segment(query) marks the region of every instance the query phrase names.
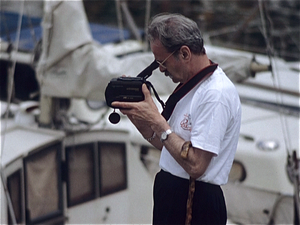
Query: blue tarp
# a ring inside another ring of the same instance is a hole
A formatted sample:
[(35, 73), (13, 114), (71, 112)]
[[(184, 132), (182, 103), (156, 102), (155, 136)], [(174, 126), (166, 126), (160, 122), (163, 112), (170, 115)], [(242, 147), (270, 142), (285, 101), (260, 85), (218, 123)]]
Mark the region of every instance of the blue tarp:
[[(36, 45), (36, 44), (42, 37), (42, 28), (41, 26), (42, 18), (23, 16), (22, 21), (20, 37), (19, 46), (19, 50), (32, 51)], [(19, 16), (17, 13), (5, 12), (0, 12), (0, 23), (1, 21), (0, 31), (1, 39), (14, 43), (16, 39), (17, 33), (18, 24)], [(120, 42), (120, 32), (118, 28), (92, 23), (90, 23), (90, 26), (93, 38), (100, 43), (103, 44), (111, 42)], [(125, 39), (130, 39), (130, 33), (127, 29), (123, 30), (123, 35)]]

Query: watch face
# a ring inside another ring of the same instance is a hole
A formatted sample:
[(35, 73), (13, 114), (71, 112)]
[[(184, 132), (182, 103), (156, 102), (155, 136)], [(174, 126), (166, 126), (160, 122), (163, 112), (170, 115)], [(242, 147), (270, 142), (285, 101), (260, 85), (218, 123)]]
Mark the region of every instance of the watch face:
[(162, 141), (163, 140), (166, 140), (167, 138), (167, 133), (165, 132), (163, 132), (161, 136)]
[(168, 137), (168, 135), (172, 133), (172, 131), (173, 130), (169, 129), (167, 130), (161, 134), (161, 139), (160, 137), (161, 141), (165, 141)]

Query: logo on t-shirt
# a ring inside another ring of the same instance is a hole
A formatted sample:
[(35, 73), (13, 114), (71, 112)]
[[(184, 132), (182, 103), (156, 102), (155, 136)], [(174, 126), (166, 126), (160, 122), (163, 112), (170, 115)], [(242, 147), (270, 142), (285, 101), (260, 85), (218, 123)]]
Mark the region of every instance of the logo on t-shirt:
[(182, 129), (186, 130), (191, 131), (192, 126), (191, 121), (190, 114), (186, 114), (185, 113), (184, 118), (180, 123)]

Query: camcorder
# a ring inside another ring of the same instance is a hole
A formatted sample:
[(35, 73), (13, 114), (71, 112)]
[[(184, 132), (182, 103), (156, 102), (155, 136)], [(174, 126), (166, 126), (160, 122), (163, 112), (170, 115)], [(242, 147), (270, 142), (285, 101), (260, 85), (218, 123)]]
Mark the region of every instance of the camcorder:
[[(109, 107), (116, 108), (111, 105), (113, 101), (128, 102), (138, 102), (144, 100), (144, 95), (142, 91), (142, 85), (145, 83), (150, 91), (150, 86), (154, 90), (155, 96), (158, 97), (158, 96), (154, 88), (150, 82), (145, 80), (152, 75), (153, 70), (157, 69), (159, 65), (155, 60), (147, 67), (135, 77), (125, 77), (113, 78), (108, 84), (105, 91), (105, 95), (106, 103)], [(120, 120), (120, 116), (114, 111), (109, 117), (110, 122), (114, 124), (118, 123)]]
[(109, 82), (107, 88), (106, 86), (105, 94), (106, 102), (108, 106), (114, 108), (111, 104), (111, 103), (115, 101), (128, 102), (136, 102), (143, 101), (144, 99), (144, 95), (142, 91), (142, 86), (145, 82), (150, 90), (150, 83), (145, 80), (152, 75), (153, 70), (155, 70), (159, 66), (157, 62), (155, 60), (147, 67), (135, 77), (124, 77), (114, 78)]

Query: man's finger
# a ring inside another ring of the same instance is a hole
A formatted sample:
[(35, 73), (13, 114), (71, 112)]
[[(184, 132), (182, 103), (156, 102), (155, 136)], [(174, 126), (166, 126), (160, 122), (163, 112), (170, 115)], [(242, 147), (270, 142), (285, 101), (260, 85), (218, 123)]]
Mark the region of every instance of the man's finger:
[(146, 100), (148, 98), (152, 96), (151, 95), (150, 91), (145, 83), (142, 85), (142, 91), (145, 97)]
[(111, 105), (113, 106), (113, 107), (125, 109), (131, 109), (135, 107), (133, 106), (137, 103), (133, 102), (124, 102), (114, 101), (114, 103), (113, 101)]

